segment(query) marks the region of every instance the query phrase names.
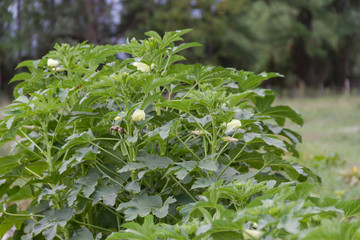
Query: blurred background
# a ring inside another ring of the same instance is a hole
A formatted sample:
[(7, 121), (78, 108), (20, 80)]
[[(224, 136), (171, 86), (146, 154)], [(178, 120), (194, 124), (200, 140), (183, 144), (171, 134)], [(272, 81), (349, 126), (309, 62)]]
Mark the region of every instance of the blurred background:
[(276, 90), (281, 96), (277, 103), (290, 105), (300, 112), (306, 121), (304, 127), (294, 129), (302, 134), (304, 141), (299, 147), (302, 163), (313, 168), (323, 177), (326, 188), (320, 194), (343, 196), (360, 196), (360, 183), (360, 108), (360, 0), (355, 0), (0, 0), (0, 109), (10, 102), (13, 87), (7, 83), (15, 73), (15, 66), (21, 61), (29, 59), (38, 59), (51, 50), (56, 42), (74, 44), (85, 41), (95, 44), (120, 44), (131, 38), (143, 39), (145, 31), (154, 30), (162, 34), (166, 31), (192, 27), (193, 31), (186, 35), (185, 40), (199, 42), (204, 46), (189, 50), (185, 54), (190, 63), (198, 62), (242, 69), (257, 72), (268, 71), (279, 72), (287, 77), (267, 81), (263, 87), (270, 87)]
[(128, 38), (143, 39), (145, 31), (154, 30), (160, 33), (170, 30), (193, 28), (192, 32), (186, 36), (186, 41), (196, 41), (204, 44), (202, 48), (193, 49), (187, 52), (187, 59), (191, 62), (219, 65), (258, 72), (265, 71), (275, 71), (287, 76), (283, 79), (276, 79), (266, 84), (291, 97), (301, 96), (308, 92), (322, 94), (328, 91), (341, 92), (357, 92), (360, 87), (360, 45), (358, 44), (360, 35), (360, 0), (145, 0), (0, 0), (0, 88), (3, 95), (12, 91), (7, 81), (14, 75), (14, 67), (21, 61), (27, 59), (38, 59), (52, 49), (56, 42), (65, 42), (73, 44), (85, 41), (96, 44), (115, 44), (122, 43)]

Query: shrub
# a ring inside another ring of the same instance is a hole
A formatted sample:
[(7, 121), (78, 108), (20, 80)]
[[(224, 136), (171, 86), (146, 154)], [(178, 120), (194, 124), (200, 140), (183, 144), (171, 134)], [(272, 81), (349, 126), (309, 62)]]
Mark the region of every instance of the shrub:
[[(108, 238), (153, 239), (161, 238), (170, 239), (221, 239), (222, 232), (240, 238), (247, 237), (252, 230), (251, 222), (261, 225), (258, 229), (280, 237), (317, 225), (321, 222), (311, 217), (322, 214), (330, 218), (341, 211), (334, 207), (318, 208), (316, 198), (310, 203), (302, 191), (298, 194), (294, 182), (318, 182), (319, 178), (308, 169), (286, 159), (287, 154), (297, 156), (295, 145), (302, 140), (297, 133), (284, 127), (286, 118), (301, 126), (304, 122), (299, 114), (287, 106), (271, 106), (276, 96), (272, 90), (259, 88), (260, 83), (270, 78), (282, 76), (275, 73), (263, 73), (259, 74), (214, 66), (188, 65), (177, 63), (185, 60), (178, 52), (191, 47), (198, 47), (199, 43), (184, 43), (175, 45), (188, 30), (168, 32), (162, 37), (154, 32), (147, 32), (148, 39), (139, 41), (134, 39), (123, 45), (94, 46), (86, 43), (71, 46), (67, 44), (55, 45), (55, 49), (39, 60), (28, 60), (19, 64), (17, 68), (27, 67), (28, 71), (17, 74), (11, 81), (21, 81), (14, 90), (15, 99), (6, 109), (6, 118), (0, 122), (1, 135), (0, 144), (13, 142), (8, 155), (0, 159), (0, 195), (3, 199), (0, 236), (15, 224), (17, 229), (15, 239), (100, 239), (120, 230)], [(120, 53), (127, 53), (132, 57), (122, 60), (115, 56)], [(32, 202), (24, 209), (19, 206), (24, 200)], [(268, 218), (261, 219), (261, 212), (269, 212)], [(144, 229), (137, 238), (136, 229)], [(220, 228), (230, 223), (226, 231)]]

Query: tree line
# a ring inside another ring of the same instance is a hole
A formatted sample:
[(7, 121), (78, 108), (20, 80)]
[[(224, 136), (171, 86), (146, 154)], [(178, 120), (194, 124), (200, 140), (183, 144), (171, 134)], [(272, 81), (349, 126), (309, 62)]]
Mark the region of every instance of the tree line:
[(275, 87), (295, 90), (306, 87), (322, 91), (327, 87), (339, 91), (346, 87), (360, 87), (360, 47), (359, 43), (360, 29), (360, 1), (356, 0), (147, 0), (30, 0), (2, 0), (0, 6), (0, 88), (5, 91), (9, 91), (8, 80), (14, 75), (15, 67), (22, 60), (39, 58), (53, 48), (55, 42), (65, 42), (74, 44), (85, 41), (95, 44), (117, 44), (132, 38), (142, 39), (144, 31), (153, 30), (161, 33), (166, 31), (189, 28), (194, 29), (185, 40), (199, 42), (204, 46), (187, 52), (186, 57), (191, 62), (201, 62), (257, 72), (272, 71), (284, 74), (286, 78), (272, 80), (269, 84)]

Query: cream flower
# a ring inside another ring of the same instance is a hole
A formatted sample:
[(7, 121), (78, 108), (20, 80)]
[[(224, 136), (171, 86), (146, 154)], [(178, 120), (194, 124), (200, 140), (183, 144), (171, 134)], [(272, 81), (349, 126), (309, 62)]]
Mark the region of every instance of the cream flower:
[(226, 142), (238, 142), (238, 139), (232, 137), (224, 136), (226, 137), (223, 137), (220, 139)]
[(122, 119), (120, 116), (117, 116), (113, 119), (116, 121), (118, 121)]
[(60, 63), (60, 61), (49, 58), (47, 61), (47, 65), (51, 67), (57, 67)]
[(244, 239), (260, 239), (263, 234), (263, 232), (261, 231), (256, 230), (244, 229), (243, 231), (243, 235)]
[(236, 128), (240, 128), (242, 125), (240, 120), (234, 119), (227, 124), (226, 125), (226, 131), (231, 131), (235, 129)]
[(146, 64), (141, 62), (133, 62), (133, 65), (138, 68), (136, 69), (139, 71), (145, 72), (149, 72), (150, 71), (150, 67)]
[(131, 117), (133, 121), (140, 121), (145, 119), (145, 112), (143, 110), (137, 109), (136, 109), (132, 115), (132, 117)]

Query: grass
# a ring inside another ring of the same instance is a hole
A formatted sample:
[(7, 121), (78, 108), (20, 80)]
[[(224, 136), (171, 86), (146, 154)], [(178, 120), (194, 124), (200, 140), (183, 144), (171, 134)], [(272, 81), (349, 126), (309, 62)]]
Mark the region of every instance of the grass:
[(296, 99), (283, 99), (278, 102), (289, 105), (303, 115), (305, 122), (304, 127), (297, 127), (291, 126), (295, 129), (303, 136), (303, 143), (299, 145), (299, 150), (306, 154), (314, 154), (319, 155), (327, 154), (331, 152), (336, 152), (340, 154), (343, 159), (350, 163), (360, 162), (360, 131), (360, 97), (333, 96), (331, 97)]
[(304, 126), (298, 127), (291, 123), (287, 123), (288, 126), (300, 133), (303, 137), (303, 143), (299, 144), (298, 149), (300, 153), (300, 161), (304, 164), (313, 168), (323, 179), (323, 187), (319, 193), (330, 196), (340, 196), (344, 198), (357, 198), (360, 196), (359, 173), (353, 172), (355, 166), (360, 170), (360, 96), (325, 96), (327, 97), (294, 99), (282, 99), (278, 100), (277, 104), (287, 104), (302, 114), (305, 121)]

